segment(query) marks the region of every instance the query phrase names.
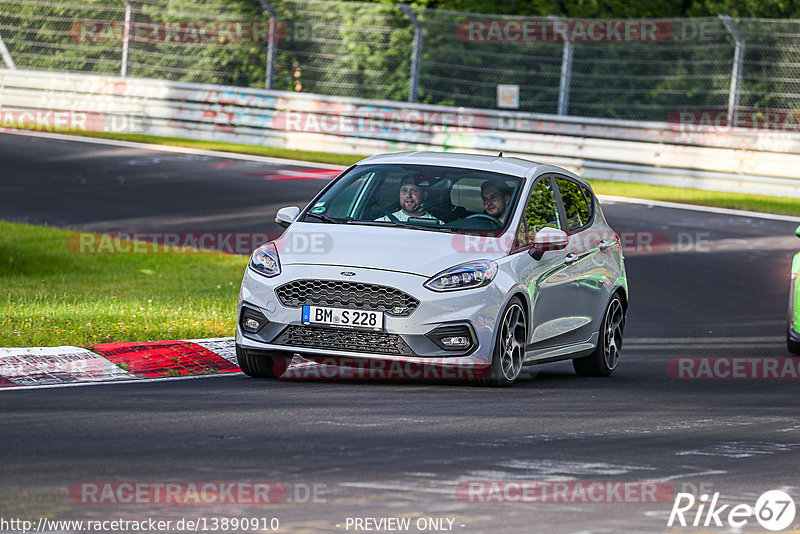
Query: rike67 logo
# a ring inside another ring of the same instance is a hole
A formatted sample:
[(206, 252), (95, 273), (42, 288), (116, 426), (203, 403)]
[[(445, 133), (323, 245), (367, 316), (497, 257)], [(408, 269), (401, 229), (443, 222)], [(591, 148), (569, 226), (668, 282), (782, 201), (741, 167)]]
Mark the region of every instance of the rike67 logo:
[(726, 527), (739, 530), (755, 519), (761, 527), (770, 531), (778, 531), (783, 530), (791, 526), (796, 514), (795, 504), (791, 496), (780, 490), (771, 490), (762, 494), (757, 500), (754, 506), (747, 504), (719, 504), (720, 494), (716, 491), (710, 499), (708, 494), (703, 494), (697, 499), (692, 493), (678, 493), (675, 498), (674, 504), (668, 520), (668, 526), (678, 525), (684, 527)]

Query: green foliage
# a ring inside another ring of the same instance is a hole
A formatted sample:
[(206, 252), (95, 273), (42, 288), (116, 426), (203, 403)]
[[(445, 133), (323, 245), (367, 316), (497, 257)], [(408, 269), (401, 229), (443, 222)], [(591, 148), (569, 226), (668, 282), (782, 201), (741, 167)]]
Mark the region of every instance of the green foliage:
[(120, 68), (121, 49), (118, 45), (80, 42), (80, 23), (90, 19), (109, 21), (124, 21), (124, 9), (118, 0), (84, 0), (66, 5), (41, 3), (29, 3), (10, 0), (0, 0), (0, 25), (2, 37), (18, 67), (43, 70), (84, 71), (107, 73), (118, 73)]
[(112, 253), (80, 253), (75, 232), (0, 221), (0, 277), (4, 282), (0, 290), (0, 346), (52, 346), (62, 344), (89, 344), (117, 341), (137, 341), (231, 336), (234, 330), (237, 293), (248, 258), (188, 249), (184, 252)]
[(378, 99), (403, 100), (408, 97), (408, 79), (410, 68), (413, 29), (399, 8), (393, 5), (365, 4), (342, 2), (304, 2), (284, 1), (275, 3), (286, 34), (279, 44), (280, 51), (276, 68), (277, 89)]
[[(234, 38), (230, 40), (221, 30), (215, 37), (206, 42), (196, 42), (187, 38), (184, 42), (174, 43), (165, 40), (161, 42), (134, 42), (131, 46), (130, 65), (129, 72), (131, 76), (179, 81), (258, 87), (264, 87), (266, 75), (265, 67), (268, 43), (247, 37), (251, 33), (244, 31), (245, 39)], [(137, 4), (135, 20), (138, 25), (152, 23), (157, 26), (172, 22), (183, 23), (194, 21), (212, 21), (221, 25), (214, 28), (224, 28), (227, 22), (232, 29), (238, 23), (264, 23), (269, 20), (256, 1), (248, 0), (232, 0), (223, 4), (200, 3), (189, 0), (160, 0), (160, 2)]]

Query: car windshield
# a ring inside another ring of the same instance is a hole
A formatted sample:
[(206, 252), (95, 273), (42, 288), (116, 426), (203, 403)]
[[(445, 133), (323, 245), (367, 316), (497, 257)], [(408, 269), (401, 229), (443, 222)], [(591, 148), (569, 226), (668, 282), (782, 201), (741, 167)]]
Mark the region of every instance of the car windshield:
[(339, 223), (404, 227), (432, 231), (474, 233), (484, 235), (499, 235), (508, 225), (520, 193), (521, 178), (509, 175), (478, 170), (439, 166), (390, 164), (355, 166), (323, 192), (304, 214), (303, 221), (330, 224)]

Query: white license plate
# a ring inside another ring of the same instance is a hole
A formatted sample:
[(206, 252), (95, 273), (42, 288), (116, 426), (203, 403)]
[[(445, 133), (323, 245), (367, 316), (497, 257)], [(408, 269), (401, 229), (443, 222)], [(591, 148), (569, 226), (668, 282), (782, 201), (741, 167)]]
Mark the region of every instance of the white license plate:
[(304, 305), (302, 308), (302, 320), (303, 324), (319, 324), (375, 330), (383, 330), (383, 312), (358, 310)]

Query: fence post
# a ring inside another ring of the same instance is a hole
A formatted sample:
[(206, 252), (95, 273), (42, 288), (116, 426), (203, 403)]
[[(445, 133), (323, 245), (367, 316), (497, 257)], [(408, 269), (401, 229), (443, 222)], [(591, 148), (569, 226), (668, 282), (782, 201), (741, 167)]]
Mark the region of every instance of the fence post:
[(1, 36), (0, 37), (0, 57), (1, 55), (4, 63), (5, 63), (6, 67), (12, 70), (16, 70), (16, 66)]
[(408, 101), (412, 103), (417, 102), (418, 96), (419, 77), (421, 57), (423, 43), (422, 39), (423, 35), (423, 29), (422, 25), (411, 9), (409, 5), (404, 3), (397, 4), (412, 24), (414, 28), (414, 36), (412, 52), (410, 77), (409, 84), (409, 92)]
[(557, 115), (567, 115), (570, 89), (573, 58), (573, 46), (571, 41), (564, 41), (564, 46), (562, 56), (562, 60)]
[(130, 44), (131, 24), (133, 17), (133, 3), (129, 0), (122, 0), (125, 7), (125, 19), (123, 29), (122, 56), (121, 59), (121, 71), (120, 73), (121, 77), (127, 77), (128, 73), (129, 62)]
[[(565, 40), (562, 54), (562, 58), (559, 93), (557, 107), (557, 115), (567, 115), (568, 111), (569, 97), (573, 58), (573, 46), (570, 40)], [(551, 15), (546, 17), (550, 21), (557, 21), (558, 17)]]
[(266, 66), (266, 73), (265, 88), (271, 91), (274, 87), (274, 76), (277, 51), (277, 45), (280, 20), (277, 13), (268, 0), (259, 0), (262, 9), (268, 13), (270, 18), (269, 24), (268, 43)]
[(729, 121), (733, 121), (735, 112), (739, 105), (740, 92), (745, 44), (745, 40), (743, 36), (736, 26), (732, 18), (727, 15), (719, 15), (735, 42), (734, 58), (732, 67), (728, 107), (728, 113)]

